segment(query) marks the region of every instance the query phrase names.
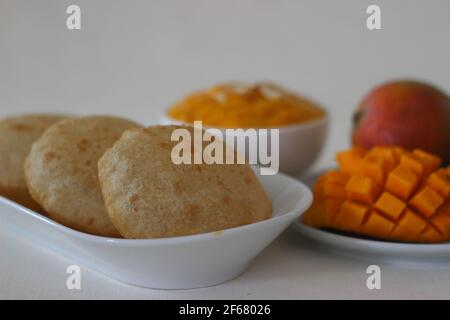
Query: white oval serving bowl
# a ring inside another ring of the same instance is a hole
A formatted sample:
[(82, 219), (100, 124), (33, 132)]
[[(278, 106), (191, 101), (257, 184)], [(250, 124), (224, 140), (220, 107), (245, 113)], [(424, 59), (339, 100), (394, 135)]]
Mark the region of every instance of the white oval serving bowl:
[[(279, 169), (285, 173), (294, 176), (298, 176), (306, 172), (316, 160), (319, 156), (324, 146), (328, 131), (329, 121), (328, 114), (319, 119), (304, 123), (290, 125), (279, 128)], [(187, 123), (171, 118), (165, 114), (160, 117), (160, 124), (183, 124), (192, 125), (191, 123)], [(248, 148), (245, 150), (237, 150), (242, 153), (248, 155)], [(216, 128), (224, 132), (225, 128)], [(205, 125), (204, 129), (209, 129)]]
[(255, 257), (311, 205), (312, 195), (309, 189), (298, 181), (282, 174), (259, 177), (273, 204), (273, 217), (267, 220), (252, 224), (210, 233), (180, 237), (156, 239), (135, 240), (108, 238), (86, 234), (73, 230), (0, 196), (0, 221), (3, 227), (14, 230), (18, 235), (57, 252), (80, 264), (123, 282), (144, 287), (163, 289), (184, 289), (211, 286), (233, 279), (243, 272), (251, 261)]

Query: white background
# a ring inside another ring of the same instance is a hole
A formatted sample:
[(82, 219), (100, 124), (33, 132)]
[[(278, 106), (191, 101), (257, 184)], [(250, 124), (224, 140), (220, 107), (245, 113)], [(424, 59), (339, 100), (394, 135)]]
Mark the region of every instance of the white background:
[[(375, 85), (388, 79), (412, 77), (430, 81), (450, 93), (450, 0), (419, 1), (415, 0), (376, 1), (354, 0), (337, 1), (271, 0), (202, 0), (100, 1), (0, 0), (0, 116), (29, 112), (54, 111), (87, 114), (111, 114), (128, 116), (145, 124), (155, 123), (165, 108), (191, 91), (222, 81), (235, 80), (272, 80), (321, 102), (330, 112), (332, 119), (331, 133), (319, 164), (330, 163), (335, 151), (348, 146), (352, 112), (360, 99)], [(0, 234), (0, 297), (7, 298), (230, 298), (307, 298), (322, 297), (383, 298), (450, 297), (450, 276), (448, 270), (415, 270), (385, 266), (383, 289), (377, 292), (367, 290), (365, 284), (367, 263), (336, 257), (312, 248), (301, 239), (286, 234), (266, 250), (243, 276), (227, 284), (209, 289), (167, 292), (133, 288), (84, 270), (83, 290), (71, 293), (65, 289), (65, 267), (72, 262), (16, 237), (5, 229)], [(66, 6), (77, 3), (82, 8), (82, 31), (70, 31), (65, 28)], [(370, 31), (366, 28), (366, 9), (369, 4), (379, 4), (382, 10), (382, 30)]]

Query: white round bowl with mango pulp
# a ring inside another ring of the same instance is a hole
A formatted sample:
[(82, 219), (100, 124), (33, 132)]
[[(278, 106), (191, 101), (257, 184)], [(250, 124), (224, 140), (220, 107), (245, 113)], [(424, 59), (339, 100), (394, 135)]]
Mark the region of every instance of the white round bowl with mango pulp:
[[(279, 170), (292, 176), (298, 176), (306, 172), (318, 158), (324, 146), (328, 131), (329, 121), (328, 113), (323, 116), (323, 117), (303, 123), (287, 125), (279, 128), (279, 157)], [(165, 113), (160, 119), (160, 124), (166, 125), (170, 124), (183, 125), (192, 125), (192, 123), (185, 122), (172, 118)], [(247, 143), (244, 150), (237, 149), (238, 152), (246, 155), (247, 159), (249, 152)], [(220, 130), (224, 137), (226, 128), (213, 127)], [(204, 130), (212, 127), (203, 125)], [(270, 129), (268, 128), (254, 128), (257, 129)], [(266, 165), (263, 163), (257, 163), (261, 165)], [(244, 131), (249, 128), (242, 128)], [(239, 136), (239, 131), (236, 136)], [(270, 144), (270, 138), (268, 143)]]

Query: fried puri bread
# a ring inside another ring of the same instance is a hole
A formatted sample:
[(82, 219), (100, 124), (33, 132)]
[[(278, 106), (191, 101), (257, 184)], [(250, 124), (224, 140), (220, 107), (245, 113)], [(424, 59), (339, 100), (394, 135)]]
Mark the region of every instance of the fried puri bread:
[(49, 217), (60, 223), (80, 231), (97, 235), (114, 237), (120, 235), (109, 219), (103, 202), (98, 179), (97, 164), (98, 160), (108, 148), (112, 146), (125, 130), (140, 126), (132, 121), (120, 118), (101, 116), (91, 116), (61, 121), (48, 128), (39, 139), (35, 141), (25, 164), (25, 174), (28, 187), (31, 195), (46, 211)]
[(104, 200), (110, 219), (123, 237), (135, 239), (173, 237), (216, 231), (248, 224), (270, 218), (272, 211), (271, 203), (258, 179), (248, 165), (226, 164), (174, 164), (171, 159), (171, 151), (177, 142), (171, 142), (171, 133), (178, 128), (185, 128), (193, 134), (192, 127), (166, 126), (153, 126), (153, 127), (128, 130), (122, 136), (99, 160), (99, 179)]
[(33, 200), (29, 194), (25, 179), (23, 167), (25, 159), (30, 151), (33, 142), (40, 137), (47, 127), (65, 118), (65, 116), (48, 114), (28, 114), (7, 118), (0, 120), (0, 195), (6, 197), (35, 211), (42, 211), (38, 204)]

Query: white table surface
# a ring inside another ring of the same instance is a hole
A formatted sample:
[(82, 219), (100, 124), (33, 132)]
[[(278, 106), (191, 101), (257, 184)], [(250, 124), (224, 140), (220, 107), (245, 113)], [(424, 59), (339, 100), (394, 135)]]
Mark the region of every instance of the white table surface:
[[(68, 31), (65, 27), (66, 7), (75, 2), (70, 0), (54, 1), (0, 0), (0, 117), (19, 113), (44, 111), (86, 114), (111, 114), (127, 116), (146, 124), (154, 123), (165, 108), (188, 92), (225, 80), (272, 80), (314, 98), (326, 106), (331, 116), (332, 126), (328, 141), (318, 166), (329, 164), (336, 151), (348, 147), (352, 112), (363, 95), (375, 85), (388, 79), (410, 77), (430, 81), (450, 93), (450, 41), (450, 0), (423, 0), (350, 0), (342, 1), (286, 0), (269, 1), (251, 0), (175, 0), (129, 1), (107, 0), (77, 0), (82, 10), (82, 31)], [(366, 269), (369, 263), (332, 255), (312, 247), (299, 237), (285, 234), (262, 252), (243, 275), (232, 281), (212, 288), (182, 291), (155, 291), (125, 285), (86, 269), (82, 269), (82, 290), (70, 291), (66, 289), (66, 267), (73, 262), (16, 236), (0, 225), (0, 298), (147, 298), (152, 299), (251, 298), (450, 298), (450, 269), (409, 269), (382, 265), (382, 289), (371, 291), (366, 288)], [(368, 31), (365, 24), (367, 6), (375, 2), (382, 8), (382, 30)]]
[(66, 285), (67, 276), (66, 271), (67, 266), (77, 263), (36, 245), (25, 239), (21, 239), (7, 230), (0, 229), (0, 298), (5, 299), (312, 299), (316, 298), (333, 299), (431, 299), (450, 298), (450, 268), (415, 269), (379, 264), (381, 271), (381, 290), (368, 290), (366, 284), (366, 269), (372, 262), (355, 260), (334, 255), (319, 249), (290, 230), (273, 243), (256, 258), (247, 271), (237, 278), (224, 284), (208, 288), (189, 290), (154, 290), (136, 287), (118, 282), (81, 266), (81, 290), (67, 290)]

